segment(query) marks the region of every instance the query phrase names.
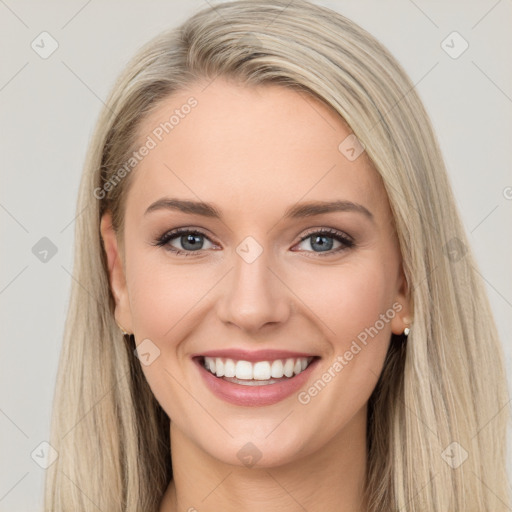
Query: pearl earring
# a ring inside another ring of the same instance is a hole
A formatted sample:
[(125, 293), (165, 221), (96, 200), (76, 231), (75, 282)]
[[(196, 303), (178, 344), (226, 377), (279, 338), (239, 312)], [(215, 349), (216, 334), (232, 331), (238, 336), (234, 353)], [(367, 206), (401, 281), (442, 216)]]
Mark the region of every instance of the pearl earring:
[[(410, 325), (412, 323), (412, 319), (410, 317), (407, 317), (403, 318), (403, 320), (406, 324)], [(408, 336), (410, 332), (410, 330), (409, 326), (408, 326), (404, 328), (403, 335)]]

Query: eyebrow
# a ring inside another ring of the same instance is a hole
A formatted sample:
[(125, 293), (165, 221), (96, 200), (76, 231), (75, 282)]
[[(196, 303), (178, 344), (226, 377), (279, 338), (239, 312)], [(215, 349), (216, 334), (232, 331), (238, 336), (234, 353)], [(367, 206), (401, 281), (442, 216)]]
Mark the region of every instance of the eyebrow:
[[(360, 204), (344, 200), (338, 200), (334, 201), (312, 201), (295, 205), (287, 209), (283, 217), (284, 219), (297, 218), (304, 218), (327, 213), (336, 212), (356, 212), (362, 214), (372, 221), (374, 221), (374, 216), (367, 208)], [(221, 213), (213, 204), (205, 202), (199, 201), (182, 200), (174, 198), (161, 198), (150, 205), (144, 213), (145, 216), (151, 212), (164, 209), (180, 211), (184, 213), (196, 214), (202, 216), (221, 219), (222, 217)]]

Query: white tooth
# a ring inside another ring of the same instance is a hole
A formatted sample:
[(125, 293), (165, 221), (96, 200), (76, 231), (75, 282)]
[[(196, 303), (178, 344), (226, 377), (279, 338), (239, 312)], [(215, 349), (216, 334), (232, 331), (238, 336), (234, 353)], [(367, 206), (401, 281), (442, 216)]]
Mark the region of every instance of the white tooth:
[(270, 379), (271, 375), (270, 363), (267, 361), (261, 361), (263, 362), (258, 362), (254, 364), (253, 369), (253, 379), (258, 380), (266, 380)]
[(216, 371), (216, 368), (215, 359), (210, 357), (205, 357), (205, 364), (208, 369), (213, 373), (217, 372)]
[(230, 359), (226, 359), (224, 363), (224, 375), (225, 377), (229, 377), (231, 378), (236, 376), (235, 365), (235, 364), (234, 360)]
[(215, 372), (218, 377), (220, 377), (224, 376), (224, 363), (222, 359), (221, 358), (216, 358), (215, 360), (215, 364), (216, 370)]
[(282, 378), (284, 374), (283, 369), (283, 364), (281, 360), (276, 360), (272, 362), (271, 371), (271, 377), (274, 378)]
[(286, 377), (291, 377), (293, 376), (293, 372), (295, 361), (294, 359), (286, 359), (283, 369), (284, 373)]
[(235, 377), (238, 379), (252, 380), (253, 376), (252, 365), (249, 361), (239, 360), (241, 361), (237, 361), (235, 368)]
[(204, 356), (204, 367), (218, 377), (235, 378), (241, 380), (248, 380), (267, 381), (271, 379), (279, 379), (285, 376), (290, 378), (304, 371), (314, 358), (290, 358), (285, 360), (261, 361), (254, 363), (242, 360), (238, 361), (231, 359), (214, 358)]

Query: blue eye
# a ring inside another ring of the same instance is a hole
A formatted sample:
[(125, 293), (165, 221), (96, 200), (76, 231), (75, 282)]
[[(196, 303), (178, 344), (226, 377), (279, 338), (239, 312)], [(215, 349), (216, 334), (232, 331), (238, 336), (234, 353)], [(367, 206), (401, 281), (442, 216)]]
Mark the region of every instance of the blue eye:
[[(164, 247), (172, 252), (174, 252), (178, 255), (188, 256), (195, 252), (205, 249), (204, 242), (206, 240), (213, 246), (205, 234), (200, 231), (181, 228), (173, 231), (168, 232), (163, 235), (156, 241), (155, 245)], [(175, 240), (178, 241), (183, 249), (177, 248), (170, 242)]]
[[(310, 233), (301, 239), (300, 243), (309, 242), (310, 247), (314, 249), (313, 251), (306, 251), (317, 253), (316, 255), (321, 256), (331, 255), (355, 246), (353, 239), (339, 231), (331, 229), (323, 229)], [(337, 242), (342, 245), (332, 250), (335, 242)]]
[[(204, 233), (198, 230), (186, 228), (179, 228), (172, 231), (166, 232), (155, 241), (154, 245), (163, 247), (179, 256), (190, 256), (201, 252), (206, 249), (214, 247), (214, 245)], [(355, 246), (355, 244), (352, 238), (337, 230), (331, 229), (320, 229), (322, 230), (312, 231), (300, 240), (299, 245), (307, 241), (313, 250), (306, 250), (306, 252), (313, 252), (317, 256), (326, 256), (334, 254)], [(341, 244), (336, 248), (334, 248), (335, 243)], [(176, 247), (175, 243), (179, 243), (181, 247)], [(204, 247), (205, 242), (211, 246)]]

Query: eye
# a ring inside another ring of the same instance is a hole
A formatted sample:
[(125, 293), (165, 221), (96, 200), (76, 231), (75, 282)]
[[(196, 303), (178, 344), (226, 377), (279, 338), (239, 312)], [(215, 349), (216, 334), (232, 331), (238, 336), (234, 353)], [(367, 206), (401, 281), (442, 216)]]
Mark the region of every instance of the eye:
[[(333, 229), (328, 228), (311, 232), (302, 238), (298, 245), (303, 243), (313, 249), (313, 251), (305, 250), (308, 252), (315, 252), (319, 256), (325, 256), (334, 254), (353, 247), (355, 246), (354, 240), (343, 232)], [(338, 247), (334, 247), (337, 242)]]
[[(208, 249), (214, 247), (214, 245), (205, 234), (198, 230), (187, 228), (179, 228), (165, 233), (157, 239), (154, 245), (164, 247), (165, 249), (180, 255), (186, 256), (193, 255), (194, 252), (199, 252), (204, 249)], [(211, 246), (204, 247), (205, 242)]]
[[(158, 238), (152, 245), (163, 247), (179, 256), (191, 256), (204, 250), (216, 247), (209, 239), (206, 234), (197, 229), (183, 228), (179, 228), (174, 230), (166, 232)], [(301, 244), (308, 245), (313, 250), (305, 249), (301, 249), (307, 252), (312, 252), (319, 256), (326, 256), (334, 254), (355, 246), (354, 240), (349, 236), (342, 232), (334, 229), (327, 228), (314, 231), (310, 231), (307, 235), (302, 238), (297, 246)], [(338, 243), (338, 247), (334, 246)]]

